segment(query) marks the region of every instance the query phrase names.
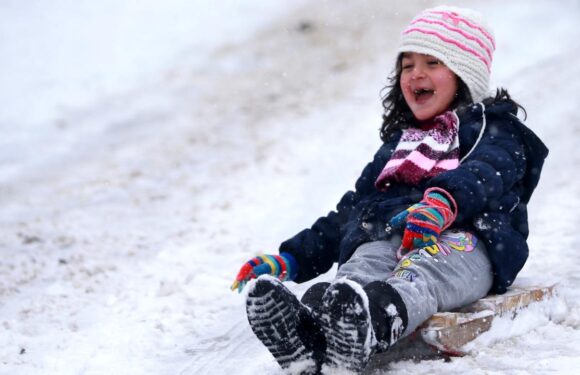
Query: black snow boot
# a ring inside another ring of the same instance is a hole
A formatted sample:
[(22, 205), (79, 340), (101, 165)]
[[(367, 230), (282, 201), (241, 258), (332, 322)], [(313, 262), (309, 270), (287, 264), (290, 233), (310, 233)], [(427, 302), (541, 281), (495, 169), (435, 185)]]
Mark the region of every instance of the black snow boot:
[(311, 308), (304, 304), (276, 278), (269, 276), (262, 276), (255, 281), (249, 290), (246, 302), (247, 315), (250, 326), (255, 334), (271, 353), (282, 368), (293, 374), (315, 374), (319, 373), (325, 348), (324, 336), (316, 312)]
[(369, 303), (369, 308), (373, 329), (377, 343), (376, 350), (379, 352), (385, 351), (394, 345), (397, 340), (401, 337), (408, 325), (408, 318), (406, 306), (398, 292), (390, 285), (383, 281), (374, 281), (364, 287)]
[(347, 279), (338, 279), (328, 288), (322, 299), (322, 309), (321, 320), (327, 346), (322, 372), (326, 374), (331, 374), (345, 370), (354, 373), (362, 373), (375, 349), (375, 341), (368, 300), (363, 287), (356, 283)]

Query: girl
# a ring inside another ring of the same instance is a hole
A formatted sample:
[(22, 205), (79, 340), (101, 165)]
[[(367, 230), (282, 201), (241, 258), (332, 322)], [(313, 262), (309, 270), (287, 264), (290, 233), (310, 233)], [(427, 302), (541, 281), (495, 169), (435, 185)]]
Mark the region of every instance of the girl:
[[(300, 373), (332, 372), (336, 367), (354, 372), (362, 372), (373, 353), (387, 350), (400, 338), (411, 333), (435, 312), (451, 310), (473, 302), (489, 293), (503, 293), (511, 285), (527, 259), (527, 204), (538, 182), (542, 166), (548, 151), (540, 139), (517, 118), (518, 106), (502, 88), (493, 96), (488, 95), (490, 71), (495, 44), (493, 36), (479, 14), (471, 10), (448, 7), (438, 7), (421, 12), (402, 33), (394, 75), (383, 103), (385, 114), (380, 134), (383, 144), (356, 183), (355, 190), (346, 193), (332, 212), (281, 245), (278, 255), (260, 255), (244, 264), (232, 288), (241, 290), (250, 279), (265, 274), (252, 283), (247, 296), (247, 313), (251, 328), (283, 368)], [(308, 281), (329, 270), (335, 261), (339, 266), (335, 282), (314, 284), (299, 301), (280, 281)]]

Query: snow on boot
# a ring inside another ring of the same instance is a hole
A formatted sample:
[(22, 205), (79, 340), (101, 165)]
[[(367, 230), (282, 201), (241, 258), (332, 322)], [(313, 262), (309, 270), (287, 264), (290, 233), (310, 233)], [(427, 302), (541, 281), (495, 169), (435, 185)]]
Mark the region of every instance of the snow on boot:
[(339, 279), (332, 284), (323, 296), (321, 320), (327, 346), (326, 355), (322, 369), (324, 374), (334, 374), (338, 372), (361, 373), (366, 366), (374, 350), (375, 342), (368, 302), (365, 292), (359, 284), (347, 279)]
[(408, 318), (406, 306), (398, 292), (389, 284), (384, 281), (374, 281), (365, 286), (364, 290), (368, 298), (369, 304), (369, 308), (373, 329), (377, 343), (377, 352), (386, 351), (395, 344), (404, 332), (408, 324)]
[(248, 321), (254, 333), (270, 352), (282, 368), (293, 374), (314, 374), (318, 372), (320, 365), (320, 357), (316, 355), (310, 345), (305, 345), (300, 334), (302, 320), (315, 320), (309, 308), (300, 303), (296, 296), (291, 292), (276, 278), (264, 275), (258, 278), (254, 283), (250, 285), (246, 301), (246, 306)]

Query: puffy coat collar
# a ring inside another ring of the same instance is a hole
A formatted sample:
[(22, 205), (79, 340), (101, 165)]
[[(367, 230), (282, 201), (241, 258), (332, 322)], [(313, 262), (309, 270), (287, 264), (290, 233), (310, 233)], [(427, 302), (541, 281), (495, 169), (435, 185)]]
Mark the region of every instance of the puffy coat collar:
[(496, 117), (503, 118), (512, 117), (517, 118), (517, 106), (511, 102), (503, 100), (498, 100), (484, 106), (482, 102), (474, 103), (458, 108), (456, 111), (461, 123), (468, 123), (476, 121), (477, 122), (482, 120), (484, 112), (487, 117)]

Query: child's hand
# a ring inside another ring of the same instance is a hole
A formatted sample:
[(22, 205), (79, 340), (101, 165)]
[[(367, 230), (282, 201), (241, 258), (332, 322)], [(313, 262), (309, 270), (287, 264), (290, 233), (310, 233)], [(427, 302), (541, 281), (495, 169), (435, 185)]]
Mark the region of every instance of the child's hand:
[(268, 274), (277, 277), (283, 281), (293, 280), (296, 276), (297, 272), (297, 264), (293, 256), (287, 253), (283, 253), (279, 255), (260, 255), (246, 262), (241, 268), (234, 282), (231, 287), (232, 290), (242, 291), (248, 281), (264, 274)]
[(389, 223), (392, 227), (399, 228), (405, 226), (401, 248), (406, 251), (432, 245), (436, 243), (441, 232), (451, 225), (455, 219), (457, 210), (455, 202), (450, 194), (443, 189), (435, 188), (431, 188), (426, 191), (422, 200), (418, 203), (412, 206), (393, 217)]

